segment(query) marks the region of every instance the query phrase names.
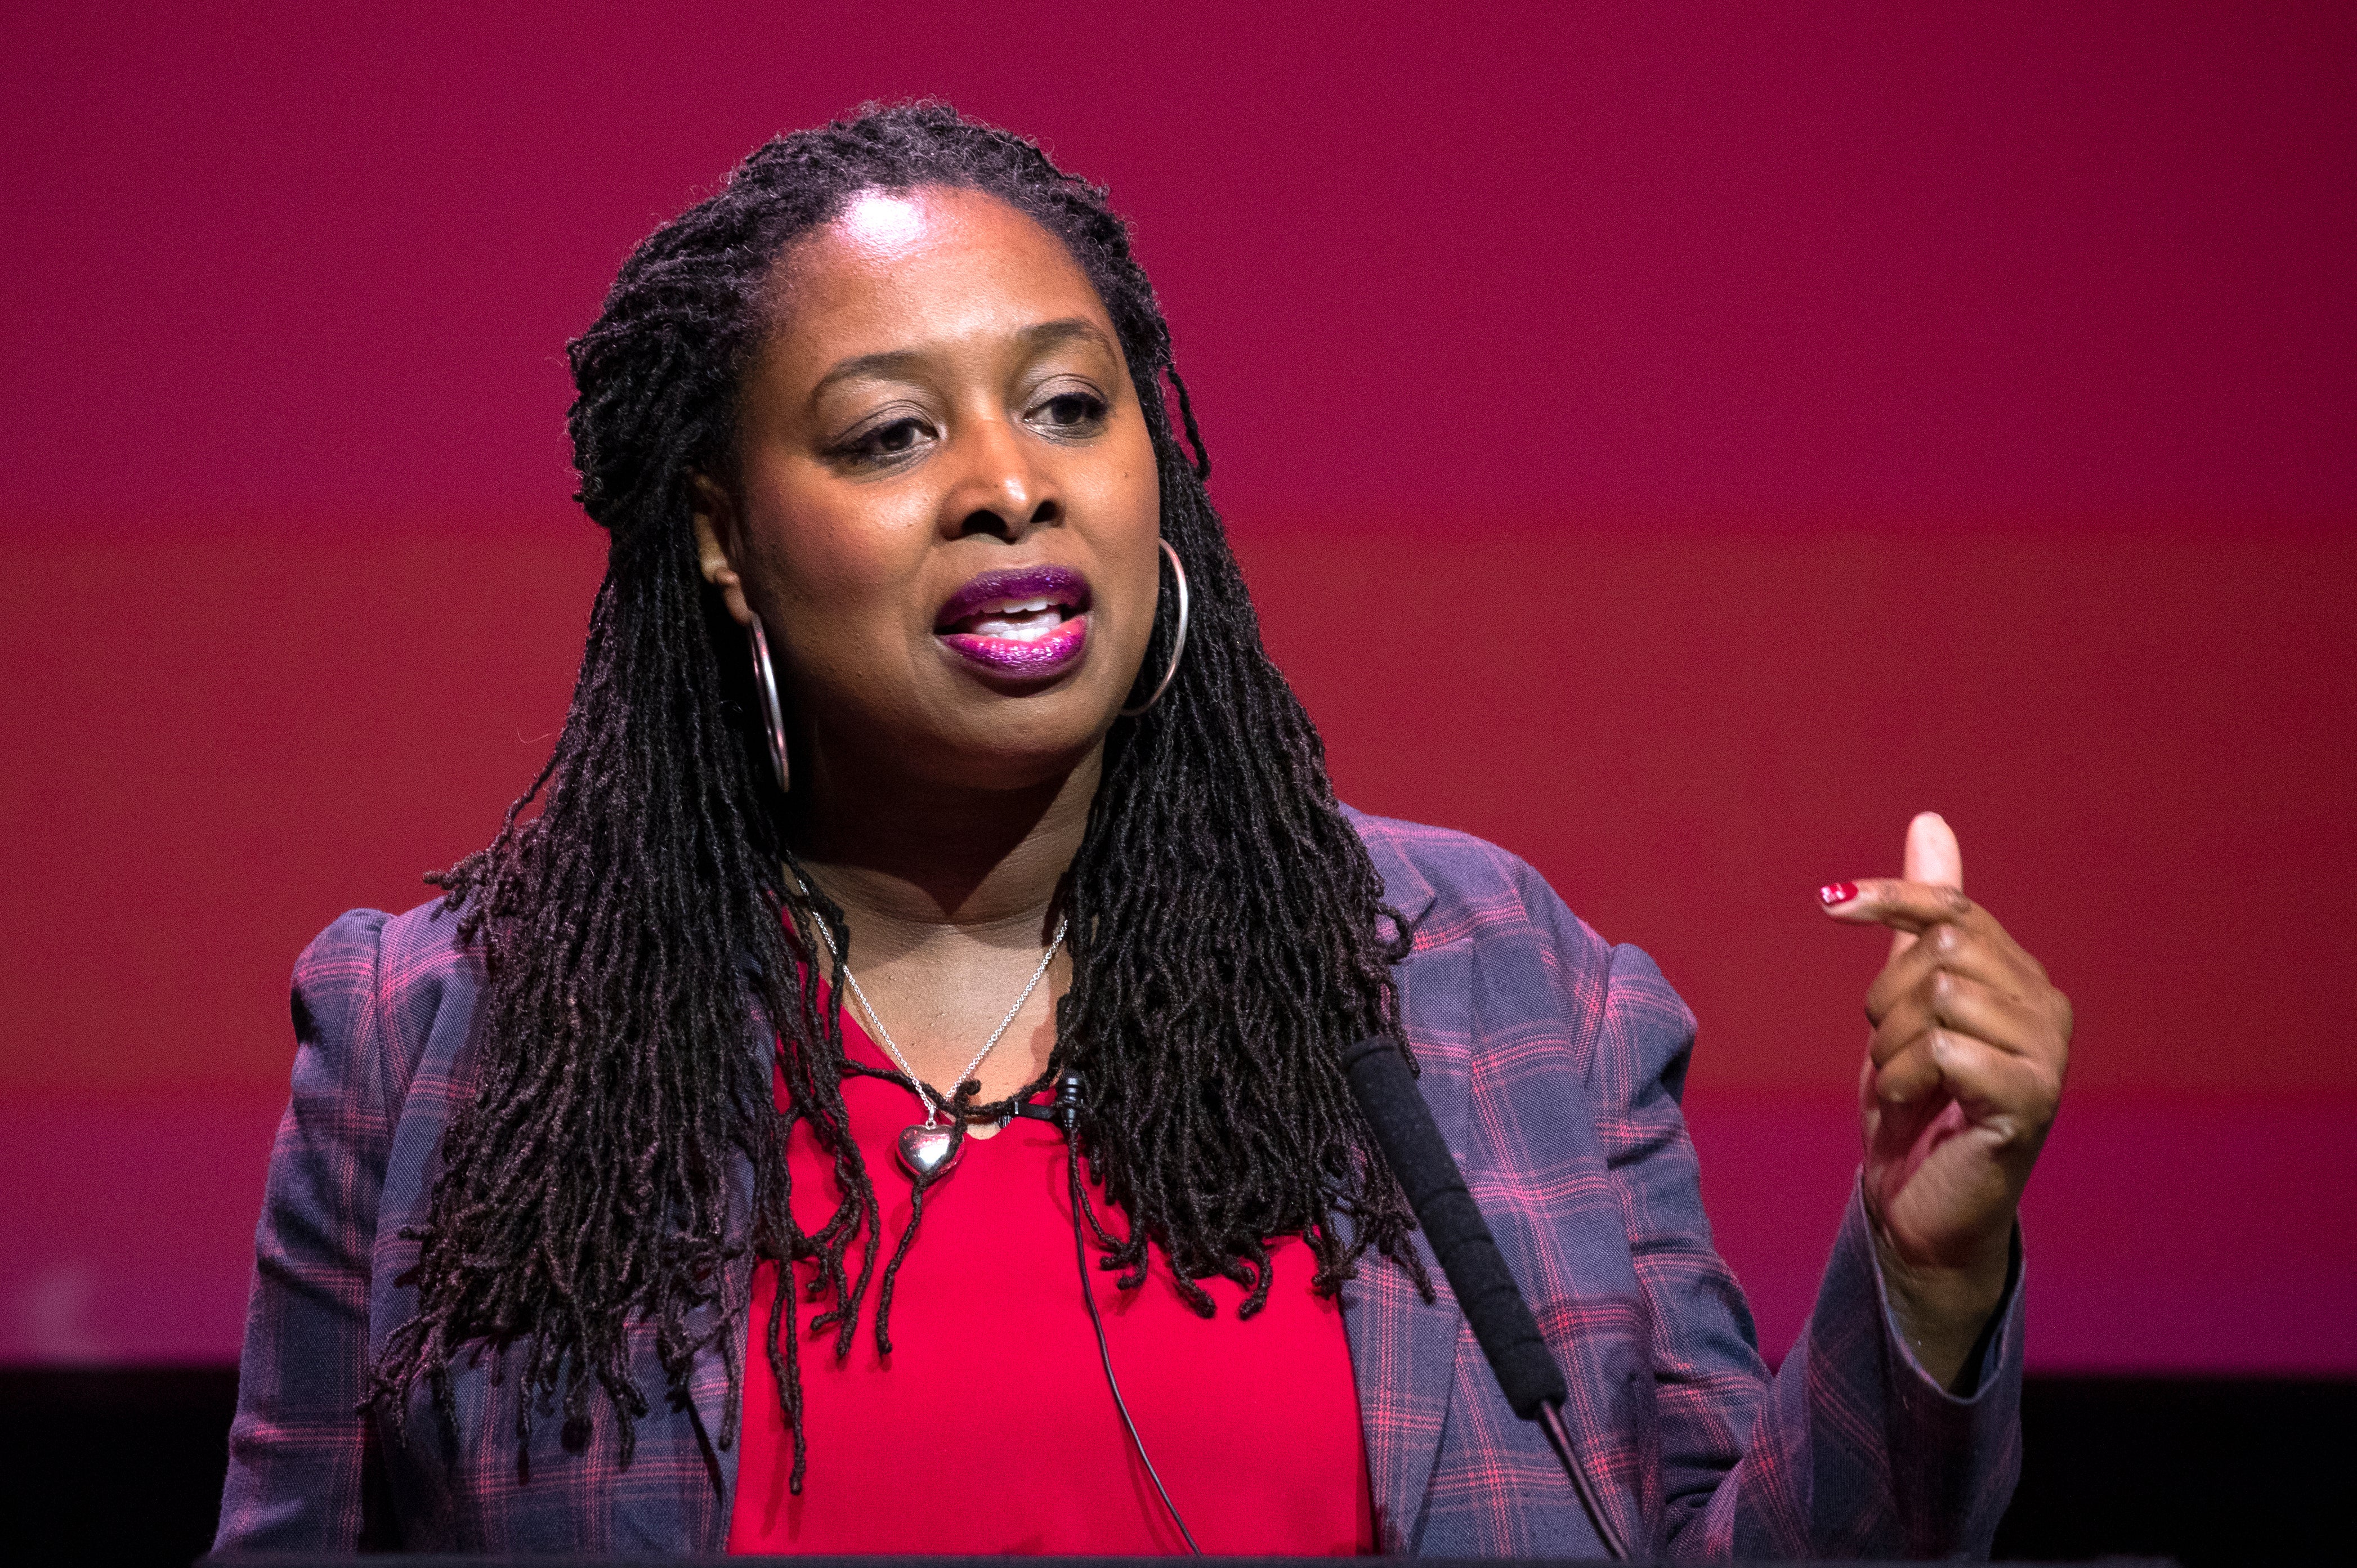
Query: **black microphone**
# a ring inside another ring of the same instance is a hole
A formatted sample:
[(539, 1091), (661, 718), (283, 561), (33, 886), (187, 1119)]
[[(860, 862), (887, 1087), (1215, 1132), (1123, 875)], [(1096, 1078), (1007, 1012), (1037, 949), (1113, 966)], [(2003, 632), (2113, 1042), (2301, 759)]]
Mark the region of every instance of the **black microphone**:
[(1064, 1133), (1068, 1140), (1071, 1138), (1077, 1122), (1082, 1090), (1082, 1079), (1077, 1071), (1067, 1071), (1059, 1078), (1053, 1102), (1049, 1110), (1049, 1117)]
[(1351, 1045), (1342, 1052), (1342, 1066), (1355, 1099), (1408, 1200), (1512, 1410), (1520, 1417), (1541, 1422), (1605, 1550), (1615, 1559), (1626, 1559), (1627, 1549), (1604, 1511), (1562, 1423), (1558, 1409), (1568, 1397), (1568, 1386), (1475, 1202), (1403, 1055), (1393, 1037), (1376, 1035)]
[(1017, 1117), (1046, 1122), (1056, 1126), (1070, 1139), (1077, 1122), (1083, 1087), (1081, 1075), (1073, 1071), (1068, 1071), (1058, 1078), (1053, 1100), (1048, 1102), (1024, 1101), (1014, 1105), (1008, 1113), (1010, 1119)]

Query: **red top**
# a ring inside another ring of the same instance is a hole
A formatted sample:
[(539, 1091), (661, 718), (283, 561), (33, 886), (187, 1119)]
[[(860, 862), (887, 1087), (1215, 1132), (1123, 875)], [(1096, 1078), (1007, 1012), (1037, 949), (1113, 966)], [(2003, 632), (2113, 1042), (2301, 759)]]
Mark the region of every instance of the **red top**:
[[(1110, 1395), (1078, 1282), (1062, 1135), (1049, 1123), (1018, 1118), (993, 1138), (967, 1138), (957, 1166), (931, 1187), (919, 1233), (898, 1278), (889, 1325), (894, 1353), (878, 1357), (873, 1329), (880, 1262), (847, 1361), (835, 1360), (832, 1335), (813, 1337), (805, 1298), (801, 1360), (809, 1465), (800, 1498), (787, 1490), (792, 1447), (764, 1348), (776, 1271), (756, 1272), (731, 1552), (1146, 1554), (1185, 1550), (1131, 1446)], [(1243, 1291), (1224, 1280), (1205, 1280), (1221, 1315), (1204, 1321), (1182, 1305), (1159, 1250), (1145, 1284), (1122, 1294), (1091, 1247), (1091, 1275), (1123, 1393), (1156, 1466), (1200, 1546), (1208, 1553), (1335, 1554), (1374, 1551), (1372, 1499), (1351, 1367), (1337, 1303), (1311, 1294), (1309, 1250), (1291, 1239), (1271, 1247), (1276, 1281), (1264, 1310), (1247, 1322), (1234, 1316)], [(843, 1083), (852, 1127), (877, 1188), (887, 1261), (907, 1224), (911, 1190), (893, 1145), (922, 1111), (905, 1083), (854, 1075)], [(796, 1217), (814, 1230), (837, 1199), (831, 1165), (801, 1124), (789, 1149)], [(845, 1010), (845, 1048), (856, 1061), (888, 1066)], [(1110, 1210), (1107, 1228), (1124, 1235), (1126, 1222)]]

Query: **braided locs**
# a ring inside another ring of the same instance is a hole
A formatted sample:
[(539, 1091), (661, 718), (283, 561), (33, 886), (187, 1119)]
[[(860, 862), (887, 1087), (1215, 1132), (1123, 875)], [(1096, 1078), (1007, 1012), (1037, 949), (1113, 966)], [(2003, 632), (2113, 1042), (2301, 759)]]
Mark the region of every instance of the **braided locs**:
[[(716, 194), (656, 231), (626, 262), (597, 322), (569, 349), (578, 395), (569, 417), (584, 509), (611, 537), (571, 710), (552, 757), (490, 845), (436, 878), (487, 966), (476, 1093), (449, 1128), (420, 1240), (416, 1316), (389, 1337), (371, 1397), (397, 1422), (421, 1380), (446, 1419), (456, 1420), (449, 1363), (471, 1341), (502, 1360), (520, 1347), (515, 1434), (527, 1450), (534, 1410), (560, 1401), (567, 1428), (585, 1429), (600, 1390), (621, 1422), (624, 1463), (649, 1399), (630, 1372), (633, 1337), (647, 1334), (674, 1396), (699, 1352), (723, 1357), (730, 1387), (720, 1443), (737, 1427), (742, 1305), (719, 1299), (731, 1256), (816, 1267), (812, 1328), (846, 1353), (875, 1271), (878, 1204), (844, 1109), (840, 959), (827, 991), (788, 934), (822, 921), (847, 954), (843, 918), (799, 873), (759, 742), (738, 633), (700, 576), (688, 476), (726, 468), (739, 380), (759, 341), (778, 254), (865, 190), (955, 186), (1002, 199), (1060, 239), (1092, 279), (1119, 335), (1154, 442), (1163, 532), (1189, 568), (1193, 618), (1178, 678), (1146, 715), (1118, 725), (1067, 889), (1073, 980), (1057, 1012), (1056, 1067), (1082, 1070), (1092, 1089), (1080, 1144), (1129, 1231), (1098, 1238), (1126, 1286), (1161, 1247), (1192, 1306), (1212, 1311), (1197, 1280), (1216, 1273), (1246, 1285), (1246, 1316), (1267, 1298), (1271, 1238), (1303, 1236), (1315, 1255), (1314, 1288), (1332, 1293), (1371, 1246), (1421, 1274), (1406, 1241), (1414, 1222), (1349, 1096), (1338, 1049), (1394, 1023), (1380, 877), (1333, 799), (1318, 734), (1262, 646), (1255, 613), (1203, 484), (1209, 467), (1156, 297), (1103, 190), (1060, 171), (1031, 143), (931, 103), (879, 109), (762, 145)], [(814, 1230), (793, 1217), (786, 1142), (801, 1123), (832, 1160), (837, 1203)], [(764, 1337), (802, 1468), (799, 1302), (782, 1287)], [(1178, 628), (1165, 591), (1145, 665), (1161, 671)], [(774, 1108), (771, 1057), (753, 1047), (757, 1019), (774, 1028), (787, 1104)], [(1169, 429), (1167, 381), (1193, 456)]]

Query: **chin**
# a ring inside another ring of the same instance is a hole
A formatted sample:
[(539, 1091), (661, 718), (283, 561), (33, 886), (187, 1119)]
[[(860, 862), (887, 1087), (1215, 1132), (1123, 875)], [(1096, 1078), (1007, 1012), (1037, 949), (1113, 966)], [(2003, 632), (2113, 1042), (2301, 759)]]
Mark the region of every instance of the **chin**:
[(976, 713), (969, 703), (963, 722), (922, 743), (923, 772), (939, 776), (943, 783), (971, 788), (1017, 789), (1056, 783), (1094, 756), (1111, 725), (1111, 709), (1076, 691), (1009, 697), (992, 696)]

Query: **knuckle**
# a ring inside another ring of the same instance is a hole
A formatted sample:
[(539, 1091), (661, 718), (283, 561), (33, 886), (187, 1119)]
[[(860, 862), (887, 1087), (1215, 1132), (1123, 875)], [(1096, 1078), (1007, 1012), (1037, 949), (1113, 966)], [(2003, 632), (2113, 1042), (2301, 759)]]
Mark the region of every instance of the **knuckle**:
[(1886, 1064), (1903, 1047), (1905, 1041), (1898, 1036), (1896, 1031), (1887, 1024), (1877, 1026), (1870, 1038), (1868, 1048), (1870, 1058), (1878, 1066)]
[(1936, 1080), (1936, 1073), (1927, 1070), (1927, 1064), (1912, 1058), (1900, 1058), (1885, 1064), (1876, 1074), (1874, 1087), (1877, 1099), (1887, 1105), (1904, 1105), (1918, 1096), (1926, 1088), (1926, 1079)]

